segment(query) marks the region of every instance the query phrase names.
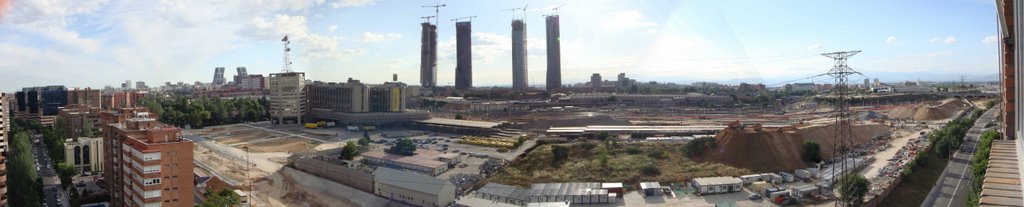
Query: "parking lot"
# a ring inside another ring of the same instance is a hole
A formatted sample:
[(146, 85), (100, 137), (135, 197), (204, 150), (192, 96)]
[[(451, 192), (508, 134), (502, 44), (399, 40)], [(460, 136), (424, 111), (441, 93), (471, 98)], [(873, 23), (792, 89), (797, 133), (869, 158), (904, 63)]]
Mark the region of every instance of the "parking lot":
[(386, 149), (394, 145), (395, 142), (403, 138), (411, 140), (419, 148), (416, 150), (431, 150), (450, 153), (458, 153), (466, 157), (464, 161), (454, 168), (438, 176), (441, 178), (448, 178), (457, 174), (479, 174), (479, 168), (487, 159), (492, 158), (511, 160), (536, 144), (535, 139), (525, 142), (518, 148), (510, 150), (499, 148), (458, 143), (459, 139), (462, 135), (429, 132), (425, 131), (401, 129), (389, 129), (369, 132), (371, 140), (371, 150), (379, 150)]

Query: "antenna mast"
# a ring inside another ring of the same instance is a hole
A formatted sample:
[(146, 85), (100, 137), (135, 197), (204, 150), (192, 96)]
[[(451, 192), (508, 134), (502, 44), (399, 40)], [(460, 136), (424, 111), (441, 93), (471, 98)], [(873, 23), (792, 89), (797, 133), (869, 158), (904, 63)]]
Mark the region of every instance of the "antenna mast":
[(293, 72), (290, 66), (292, 63), (290, 59), (290, 55), (289, 54), (290, 50), (289, 43), (290, 45), (290, 40), (289, 40), (287, 35), (286, 34), (282, 40), (281, 39), (283, 46), (283, 63), (282, 70), (284, 73), (288, 73)]

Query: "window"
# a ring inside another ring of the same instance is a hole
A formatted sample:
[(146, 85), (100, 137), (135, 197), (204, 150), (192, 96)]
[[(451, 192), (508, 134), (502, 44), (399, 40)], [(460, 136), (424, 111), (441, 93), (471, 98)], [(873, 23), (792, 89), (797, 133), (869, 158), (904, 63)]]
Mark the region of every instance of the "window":
[(161, 179), (159, 178), (153, 178), (149, 179), (145, 179), (143, 183), (146, 186), (156, 185), (160, 184)]

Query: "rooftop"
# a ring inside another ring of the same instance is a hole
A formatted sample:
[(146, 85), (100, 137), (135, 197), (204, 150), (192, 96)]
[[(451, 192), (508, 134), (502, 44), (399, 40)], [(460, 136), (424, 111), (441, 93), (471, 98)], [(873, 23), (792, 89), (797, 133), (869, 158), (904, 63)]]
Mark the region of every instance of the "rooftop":
[(430, 119), (418, 121), (417, 122), (421, 123), (443, 125), (458, 126), (478, 128), (493, 128), (498, 126), (502, 123), (496, 122), (479, 121), (467, 120), (454, 119), (440, 118), (430, 118)]
[(398, 187), (400, 187), (427, 194), (436, 195), (445, 185), (453, 185), (449, 181), (423, 175), (388, 168), (380, 167), (373, 172), (374, 176), (374, 180), (380, 183)]
[(743, 182), (739, 178), (731, 177), (710, 177), (706, 178), (696, 178), (692, 180), (699, 185), (720, 185), (735, 184), (739, 184)]
[(369, 151), (362, 154), (362, 156), (393, 161), (396, 162), (426, 167), (434, 168), (441, 167), (447, 165), (446, 163), (434, 160), (437, 156), (437, 154), (433, 153), (429, 150), (417, 150), (417, 154), (412, 156), (408, 156), (393, 154), (382, 151)]

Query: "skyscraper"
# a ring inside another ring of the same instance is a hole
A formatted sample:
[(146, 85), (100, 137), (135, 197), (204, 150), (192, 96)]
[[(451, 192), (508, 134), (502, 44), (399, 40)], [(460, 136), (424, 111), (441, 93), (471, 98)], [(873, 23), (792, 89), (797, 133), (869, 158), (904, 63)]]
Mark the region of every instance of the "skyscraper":
[(512, 20), (512, 43), (513, 85), (513, 90), (520, 91), (526, 90), (528, 87), (527, 61), (526, 34), (526, 26), (522, 19)]
[(548, 90), (559, 88), (561, 87), (560, 43), (559, 24), (559, 15), (551, 15), (546, 17), (546, 30), (547, 52), (547, 63), (546, 86)]
[(437, 73), (437, 26), (428, 22), (424, 22), (422, 25), (421, 52), (421, 59), (420, 84), (424, 87), (432, 87), (436, 86)]
[(248, 77), (247, 71), (246, 67), (237, 67), (236, 70), (237, 74), (233, 78), (234, 84), (238, 85), (239, 84), (241, 83), (244, 78)]
[(470, 89), (472, 86), (472, 60), (471, 37), (471, 21), (462, 21), (460, 22), (456, 22), (456, 36), (457, 62), (455, 78), (455, 88), (461, 90)]
[(598, 73), (593, 73), (591, 77), (591, 87), (596, 90), (600, 89), (602, 86), (602, 79), (600, 74)]
[[(215, 74), (212, 83), (215, 85), (221, 85), (225, 84), (226, 80), (224, 77), (225, 69), (224, 67), (216, 67), (215, 70)], [(129, 80), (129, 85), (131, 84)]]

